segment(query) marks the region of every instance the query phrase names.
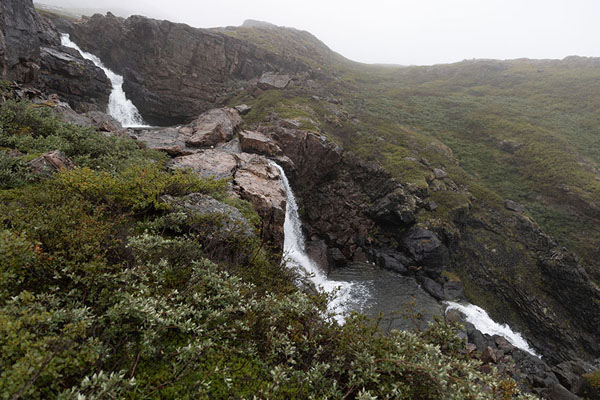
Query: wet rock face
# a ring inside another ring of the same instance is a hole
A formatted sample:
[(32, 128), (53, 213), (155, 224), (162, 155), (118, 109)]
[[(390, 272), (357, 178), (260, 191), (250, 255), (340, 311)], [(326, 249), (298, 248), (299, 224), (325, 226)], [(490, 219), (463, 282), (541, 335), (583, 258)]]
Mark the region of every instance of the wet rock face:
[(32, 0), (3, 0), (0, 4), (0, 66), (3, 79), (21, 82), (31, 82), (36, 80), (40, 70), (40, 49), (41, 41), (39, 35), (41, 28), (39, 17), (34, 9)]
[(124, 90), (136, 105), (145, 119), (153, 124), (165, 126), (189, 121), (201, 113), (224, 103), (232, 95), (231, 88), (232, 84), (260, 78), (265, 72), (275, 73), (271, 78), (265, 80), (265, 84), (281, 86), (284, 81), (279, 73), (292, 74), (309, 70), (307, 66), (293, 58), (280, 56), (258, 48), (251, 44), (215, 31), (193, 28), (186, 25), (154, 20), (134, 15), (127, 19), (118, 18), (109, 13), (105, 16), (95, 15), (83, 23), (68, 26), (60, 25), (71, 33), (72, 39), (85, 50), (99, 56), (107, 66), (124, 76)]
[(111, 83), (103, 71), (95, 66), (91, 61), (83, 59), (77, 51), (59, 45), (58, 47), (42, 47), (40, 60), (41, 70), (39, 76), (39, 85), (49, 92), (58, 94), (62, 100), (66, 101), (78, 112), (84, 112), (96, 110), (106, 110), (112, 87)]
[(81, 57), (78, 53), (60, 46), (60, 36), (52, 23), (35, 11), (32, 0), (3, 0), (0, 4), (0, 74), (4, 80), (13, 80), (20, 83), (32, 84), (48, 94), (56, 93), (76, 110), (82, 112), (93, 110), (105, 110), (108, 103), (111, 86), (103, 71)]
[(532, 221), (522, 214), (500, 209), (471, 214), (462, 228), (460, 240), (452, 244), (452, 263), (469, 281), (467, 293), (474, 302), (479, 302), (494, 318), (504, 321), (510, 320), (511, 326), (523, 333), (548, 363), (554, 364), (580, 357), (597, 358), (600, 354), (598, 340), (600, 329), (598, 317), (600, 313), (600, 293), (572, 253), (558, 247), (556, 243), (542, 232)]

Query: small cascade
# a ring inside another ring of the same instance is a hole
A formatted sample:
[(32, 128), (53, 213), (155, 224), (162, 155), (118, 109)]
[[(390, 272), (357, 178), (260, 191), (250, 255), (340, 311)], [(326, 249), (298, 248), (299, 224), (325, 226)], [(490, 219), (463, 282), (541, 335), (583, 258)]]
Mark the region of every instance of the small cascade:
[(282, 182), (286, 191), (286, 215), (284, 225), (284, 253), (289, 263), (293, 267), (297, 267), (303, 270), (309, 275), (310, 279), (318, 289), (327, 293), (331, 293), (337, 290), (336, 297), (329, 303), (329, 310), (335, 313), (338, 322), (343, 323), (344, 319), (344, 314), (352, 310), (360, 310), (362, 306), (369, 296), (367, 287), (358, 283), (329, 280), (323, 272), (318, 266), (305, 252), (305, 241), (299, 216), (296, 200), (288, 180), (283, 169), (278, 164), (272, 163), (278, 170), (281, 176)]
[(491, 319), (485, 310), (472, 304), (463, 305), (455, 302), (445, 302), (448, 305), (447, 310), (456, 310), (465, 315), (467, 321), (474, 325), (476, 329), (485, 334), (492, 335), (499, 335), (504, 337), (510, 343), (514, 346), (533, 355), (541, 358), (530, 346), (520, 333), (514, 331), (507, 325), (503, 325), (496, 322)]
[(110, 95), (107, 113), (121, 123), (123, 127), (142, 127), (147, 126), (144, 121), (135, 105), (127, 98), (123, 89), (123, 77), (115, 73), (103, 65), (100, 59), (96, 56), (90, 53), (85, 52), (78, 47), (70, 38), (69, 34), (61, 34), (61, 44), (66, 47), (72, 48), (78, 51), (84, 59), (90, 60), (99, 68), (103, 70), (110, 81), (112, 85), (112, 90)]

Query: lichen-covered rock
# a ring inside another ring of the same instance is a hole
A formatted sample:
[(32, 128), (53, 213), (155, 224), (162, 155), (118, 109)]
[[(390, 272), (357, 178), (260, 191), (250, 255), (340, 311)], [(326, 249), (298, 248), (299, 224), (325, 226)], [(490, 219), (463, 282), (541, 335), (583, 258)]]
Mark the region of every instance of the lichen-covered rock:
[(192, 134), (185, 140), (187, 145), (193, 147), (205, 147), (214, 146), (231, 140), (241, 124), (242, 120), (238, 113), (235, 109), (227, 108), (208, 110), (190, 124), (190, 126), (193, 130)]
[(217, 200), (210, 196), (199, 193), (192, 193), (183, 197), (174, 197), (166, 195), (161, 197), (161, 200), (171, 205), (176, 210), (181, 210), (189, 216), (203, 216), (218, 215), (222, 217), (220, 224), (220, 228), (228, 235), (242, 234), (249, 237), (255, 236), (254, 230), (251, 225), (238, 209), (227, 204)]
[(220, 179), (231, 177), (238, 166), (238, 160), (236, 156), (232, 154), (218, 150), (212, 149), (207, 149), (189, 155), (177, 157), (171, 161), (171, 165), (176, 168), (190, 169), (205, 177), (212, 177)]
[(291, 80), (290, 76), (285, 74), (278, 74), (270, 72), (265, 72), (259, 79), (257, 84), (259, 88), (264, 90), (275, 89), (282, 89), (286, 88), (289, 84)]
[(29, 162), (33, 173), (44, 176), (45, 175), (50, 175), (57, 172), (74, 168), (73, 162), (62, 152), (58, 150), (56, 150), (45, 153)]

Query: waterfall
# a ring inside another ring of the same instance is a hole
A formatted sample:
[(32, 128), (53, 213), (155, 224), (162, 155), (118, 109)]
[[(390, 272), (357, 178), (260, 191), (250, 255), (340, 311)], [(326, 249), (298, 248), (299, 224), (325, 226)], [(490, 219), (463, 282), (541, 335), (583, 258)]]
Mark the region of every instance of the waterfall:
[(66, 47), (72, 48), (78, 51), (84, 59), (90, 60), (99, 68), (103, 70), (110, 81), (112, 85), (112, 90), (110, 95), (107, 113), (121, 123), (123, 127), (137, 127), (146, 126), (138, 110), (132, 102), (127, 98), (123, 89), (123, 77), (115, 73), (103, 65), (100, 59), (96, 56), (90, 53), (85, 52), (78, 47), (70, 38), (69, 34), (61, 34), (61, 44)]
[(448, 305), (447, 310), (457, 310), (465, 315), (467, 321), (473, 324), (475, 328), (485, 334), (492, 335), (498, 335), (503, 336), (510, 344), (535, 356), (540, 357), (530, 346), (520, 333), (514, 331), (507, 325), (502, 325), (492, 320), (489, 316), (486, 311), (479, 307), (471, 304), (463, 305), (453, 302), (445, 302)]
[(297, 202), (283, 168), (273, 162), (273, 164), (279, 171), (286, 193), (286, 212), (284, 226), (284, 253), (290, 266), (299, 268), (306, 272), (313, 283), (321, 292), (332, 293), (338, 291), (329, 305), (329, 311), (333, 312), (337, 321), (343, 324), (344, 314), (352, 310), (359, 310), (368, 297), (368, 289), (360, 283), (329, 280), (326, 275), (319, 267), (307, 254), (305, 250), (305, 241), (299, 216)]

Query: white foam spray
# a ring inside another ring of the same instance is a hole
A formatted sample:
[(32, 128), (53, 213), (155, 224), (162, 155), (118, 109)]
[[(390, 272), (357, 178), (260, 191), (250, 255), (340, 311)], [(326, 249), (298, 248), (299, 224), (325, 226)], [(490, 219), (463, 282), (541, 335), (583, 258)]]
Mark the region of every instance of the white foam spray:
[(529, 353), (535, 356), (540, 357), (527, 342), (520, 333), (513, 331), (507, 324), (500, 324), (492, 320), (484, 309), (472, 304), (463, 305), (455, 302), (446, 302), (447, 306), (447, 310), (457, 310), (465, 315), (467, 321), (474, 325), (476, 329), (485, 334), (492, 335), (498, 335), (502, 336), (510, 343), (516, 347)]
[(329, 311), (335, 313), (335, 317), (338, 322), (343, 323), (344, 319), (344, 314), (352, 310), (360, 310), (369, 297), (368, 290), (364, 285), (358, 283), (329, 280), (325, 274), (311, 258), (306, 254), (305, 247), (305, 241), (299, 216), (296, 200), (288, 180), (283, 169), (278, 164), (272, 163), (278, 170), (281, 176), (282, 182), (286, 191), (286, 215), (284, 225), (284, 253), (288, 261), (291, 266), (300, 268), (306, 272), (311, 280), (318, 289), (327, 293), (338, 291), (336, 295), (329, 305)]
[(123, 77), (115, 73), (106, 67), (97, 56), (82, 50), (71, 40), (69, 34), (61, 34), (61, 45), (77, 50), (83, 58), (91, 61), (99, 68), (103, 70), (110, 81), (112, 85), (112, 90), (110, 95), (107, 113), (121, 123), (123, 127), (142, 127), (147, 126), (144, 121), (135, 105), (127, 98), (123, 89)]

